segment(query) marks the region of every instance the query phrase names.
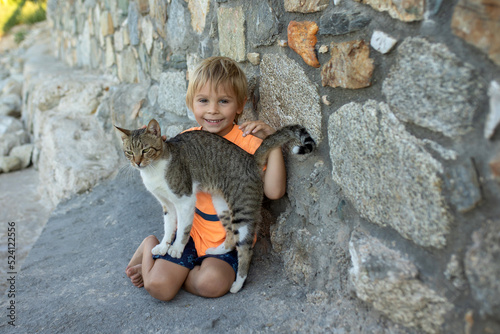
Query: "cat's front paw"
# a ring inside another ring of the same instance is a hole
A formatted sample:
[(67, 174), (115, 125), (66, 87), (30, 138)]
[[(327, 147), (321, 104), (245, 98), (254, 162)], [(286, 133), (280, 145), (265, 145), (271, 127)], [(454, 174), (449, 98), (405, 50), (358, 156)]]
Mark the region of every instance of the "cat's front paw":
[(151, 252), (152, 252), (153, 255), (160, 255), (162, 256), (166, 254), (169, 249), (169, 245), (167, 244), (159, 244), (153, 248)]
[(167, 252), (168, 252), (169, 255), (174, 258), (181, 258), (182, 254), (184, 250), (184, 246), (176, 246), (174, 245), (170, 247)]

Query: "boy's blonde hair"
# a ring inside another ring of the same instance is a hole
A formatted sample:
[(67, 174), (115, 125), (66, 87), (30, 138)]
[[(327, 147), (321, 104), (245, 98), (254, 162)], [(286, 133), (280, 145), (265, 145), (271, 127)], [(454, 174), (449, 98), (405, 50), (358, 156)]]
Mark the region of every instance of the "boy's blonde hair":
[[(194, 95), (209, 82), (213, 89), (217, 90), (221, 85), (226, 89), (231, 89), (236, 96), (238, 108), (243, 108), (247, 98), (248, 92), (247, 83), (247, 79), (245, 74), (235, 61), (227, 57), (211, 57), (202, 61), (190, 75), (186, 98), (186, 104), (192, 111)], [(240, 115), (237, 113), (235, 120), (236, 122)]]

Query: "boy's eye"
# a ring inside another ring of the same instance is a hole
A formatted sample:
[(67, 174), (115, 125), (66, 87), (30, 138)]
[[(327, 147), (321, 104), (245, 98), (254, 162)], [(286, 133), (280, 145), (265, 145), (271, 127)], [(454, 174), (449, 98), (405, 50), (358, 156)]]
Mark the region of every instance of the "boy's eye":
[(219, 103), (226, 104), (229, 102), (229, 101), (225, 99), (223, 99), (219, 101), (221, 102)]
[(209, 100), (205, 99), (199, 99), (198, 102), (203, 103), (205, 103)]

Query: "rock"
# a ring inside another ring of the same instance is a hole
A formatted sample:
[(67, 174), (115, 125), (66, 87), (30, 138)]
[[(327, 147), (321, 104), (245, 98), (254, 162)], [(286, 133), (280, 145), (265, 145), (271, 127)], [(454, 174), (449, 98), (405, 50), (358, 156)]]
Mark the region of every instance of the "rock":
[(165, 27), (166, 33), (166, 42), (169, 46), (174, 52), (187, 47), (186, 43), (190, 43), (188, 38), (186, 38), (189, 30), (189, 15), (188, 11), (186, 7), (187, 3), (183, 0), (172, 0), (168, 12), (168, 17), (174, 19), (168, 19)]
[(500, 182), (500, 154), (497, 154), (495, 158), (492, 159), (489, 163), (490, 170), (493, 177), (494, 178), (499, 182)]
[(141, 36), (141, 40), (149, 56), (150, 53), (151, 55), (151, 51), (153, 44), (153, 33), (154, 29), (153, 24), (150, 18), (146, 17), (141, 20), (141, 29), (142, 33)]
[(407, 259), (399, 252), (386, 247), (382, 242), (359, 231), (354, 231), (349, 242), (349, 250), (352, 262), (352, 267), (350, 271), (350, 278), (355, 288), (356, 294), (359, 298), (368, 303), (392, 320), (405, 326), (420, 329), (427, 333), (440, 333), (444, 320), (444, 316), (453, 309), (453, 305), (444, 297), (439, 295), (433, 290), (428, 287), (418, 279), (418, 270), (414, 264)]
[(21, 107), (22, 101), (20, 95), (14, 94), (8, 94), (0, 96), (0, 116), (9, 116), (18, 118), (21, 114)]
[(419, 140), (410, 134), (398, 120), (385, 103), (369, 100), (363, 105), (356, 103), (350, 103), (343, 106), (330, 116), (328, 124), (328, 133), (333, 180), (341, 186), (346, 196), (361, 215), (371, 222), (381, 226), (390, 226), (406, 238), (421, 246), (441, 248), (447, 243), (445, 238), (449, 230), (449, 217), (441, 187), (442, 181), (439, 175), (443, 172), (443, 166), (425, 150)]
[(210, 9), (210, 0), (189, 0), (188, 4), (188, 8), (191, 14), (191, 27), (196, 33), (200, 34), (205, 30), (206, 17)]
[[(485, 95), (481, 79), (472, 66), (464, 62), (448, 50), (444, 44), (433, 44), (422, 38), (416, 37), (409, 37), (397, 48), (398, 54), (396, 63), (392, 66), (389, 73), (382, 86), (382, 91), (386, 97), (391, 109), (399, 119), (442, 133), (450, 138), (462, 135), (470, 131), (473, 125), (473, 118), (479, 103), (478, 97)], [(415, 66), (416, 62), (420, 66)]]
[(21, 130), (14, 131), (1, 135), (0, 136), (0, 156), (7, 156), (14, 147), (22, 145), (29, 142), (30, 138), (29, 134), (25, 130), (21, 129)]
[(288, 43), (289, 47), (302, 57), (303, 60), (310, 66), (318, 68), (320, 64), (316, 56), (315, 50), (314, 48), (317, 41), (316, 34), (319, 28), (315, 22), (306, 21), (300, 22), (295, 21), (291, 21), (288, 26), (287, 32), (288, 34)]
[(497, 277), (500, 277), (500, 263), (498, 260), (500, 256), (500, 220), (485, 222), (484, 226), (473, 233), (472, 238), (473, 243), (468, 249), (465, 258), (465, 272), (475, 299), (480, 307), (482, 312), (493, 317), (497, 320), (500, 320), (500, 282)]
[(323, 67), (321, 71), (322, 85), (324, 86), (339, 87), (351, 89), (357, 89), (367, 87), (371, 85), (371, 78), (374, 68), (373, 61), (369, 56), (369, 48), (363, 40), (356, 40), (354, 41), (339, 43), (332, 43), (330, 47), (331, 55), (331, 59)]
[(33, 144), (25, 144), (23, 145), (14, 147), (11, 151), (9, 155), (15, 157), (19, 158), (21, 162), (21, 168), (26, 168), (30, 165), (31, 161), (31, 158), (34, 146)]
[(385, 33), (380, 31), (374, 31), (371, 38), (370, 45), (376, 50), (383, 54), (385, 54), (389, 52), (394, 46), (397, 42), (398, 41)]
[(128, 32), (128, 37), (130, 44), (135, 46), (139, 44), (140, 40), (139, 21), (140, 19), (138, 6), (135, 1), (129, 1), (128, 14), (127, 22)]
[(22, 163), (20, 159), (18, 157), (14, 156), (0, 156), (0, 172), (6, 173), (14, 171), (19, 170), (22, 168)]
[(257, 48), (255, 47), (271, 45), (275, 42), (279, 32), (279, 21), (273, 9), (269, 5), (267, 1), (257, 1), (259, 2), (254, 2), (249, 6), (247, 14), (247, 21), (256, 24), (247, 24), (247, 37), (252, 47)]
[(248, 59), (251, 64), (256, 66), (260, 64), (261, 59), (260, 58), (260, 54), (258, 53), (248, 53), (247, 56)]
[(245, 16), (242, 6), (232, 8), (224, 7), (219, 7), (217, 15), (218, 19), (219, 45), (221, 55), (229, 57), (238, 62), (244, 61), (246, 56), (246, 50), (245, 43), (246, 45), (245, 30)]
[(376, 10), (383, 12), (387, 11), (389, 15), (393, 18), (398, 19), (405, 22), (419, 21), (423, 19), (423, 15), (425, 10), (425, 0), (408, 0), (404, 1), (394, 0), (355, 0), (355, 1), (369, 5)]
[(321, 123), (321, 113), (320, 98), (317, 89), (307, 76), (299, 64), (284, 55), (272, 54), (265, 54), (260, 65), (261, 77), (260, 87), (261, 105), (260, 118), (275, 128), (279, 128), (285, 125), (294, 124), (301, 124), (306, 127), (318, 144), (322, 140)]
[(496, 129), (500, 123), (500, 84), (495, 81), (491, 81), (489, 87), (488, 94), (490, 98), (489, 103), (490, 110), (487, 117), (484, 132), (484, 137), (487, 139), (491, 139)]
[(465, 273), (463, 267), (458, 260), (457, 255), (453, 254), (448, 264), (444, 273), (445, 277), (458, 289), (463, 289), (467, 283), (465, 277)]
[(186, 75), (184, 71), (169, 71), (161, 74), (160, 77), (160, 81), (158, 97), (158, 105), (167, 112), (175, 114), (179, 116), (186, 116), (186, 107), (185, 98), (187, 89), (186, 80)]
[(13, 117), (7, 116), (0, 116), (0, 136), (3, 135), (17, 131), (23, 129), (23, 125), (21, 121)]
[(360, 30), (366, 27), (370, 23), (371, 19), (370, 17), (365, 15), (360, 12), (356, 12), (346, 11), (344, 8), (338, 9), (332, 6), (326, 10), (320, 19), (319, 32), (320, 35), (333, 35), (333, 36), (346, 34)]
[(6, 96), (4, 95), (14, 94), (20, 97), (22, 94), (22, 82), (23, 80), (21, 75), (21, 77), (17, 76), (11, 76), (5, 80), (2, 84), (0, 84), (3, 88), (1, 90), (3, 95)]
[(451, 25), (452, 32), (456, 35), (464, 39), (468, 43), (473, 45), (488, 55), (488, 56), (496, 65), (500, 65), (500, 39), (497, 32), (500, 31), (500, 12), (497, 7), (500, 7), (500, 0), (459, 0), (454, 10)]
[(464, 213), (474, 209), (482, 199), (481, 191), (476, 169), (472, 160), (468, 159), (465, 163), (448, 168), (445, 172), (445, 183), (447, 187), (451, 202), (459, 212)]
[(118, 54), (116, 59), (118, 76), (121, 81), (128, 83), (138, 83), (138, 74), (137, 63), (135, 55), (132, 49), (128, 47)]
[(289, 12), (312, 13), (324, 10), (329, 5), (329, 0), (285, 0), (284, 3), (285, 11)]

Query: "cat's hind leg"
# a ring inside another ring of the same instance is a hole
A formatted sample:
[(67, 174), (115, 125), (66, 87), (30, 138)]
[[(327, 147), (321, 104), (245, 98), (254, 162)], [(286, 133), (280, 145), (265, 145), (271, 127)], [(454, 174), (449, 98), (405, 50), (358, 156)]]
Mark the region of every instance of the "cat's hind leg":
[[(230, 289), (230, 293), (236, 293), (242, 288), (245, 281), (247, 277), (253, 252), (252, 248), (253, 238), (248, 234), (248, 230), (246, 226), (238, 230), (238, 235), (242, 237), (237, 243), (238, 259), (238, 269), (235, 280)], [(244, 234), (247, 233), (247, 235)]]
[(212, 255), (216, 255), (223, 254), (230, 252), (235, 249), (235, 244), (236, 242), (234, 233), (232, 227), (232, 216), (228, 206), (225, 200), (221, 197), (216, 195), (212, 195), (212, 200), (214, 207), (221, 222), (226, 232), (226, 237), (224, 243), (214, 248), (210, 248), (206, 250), (206, 254)]

